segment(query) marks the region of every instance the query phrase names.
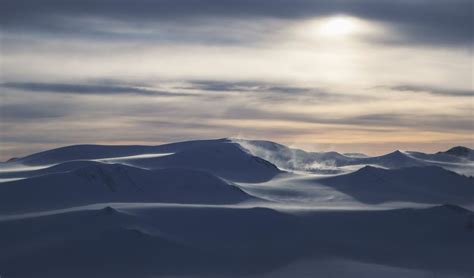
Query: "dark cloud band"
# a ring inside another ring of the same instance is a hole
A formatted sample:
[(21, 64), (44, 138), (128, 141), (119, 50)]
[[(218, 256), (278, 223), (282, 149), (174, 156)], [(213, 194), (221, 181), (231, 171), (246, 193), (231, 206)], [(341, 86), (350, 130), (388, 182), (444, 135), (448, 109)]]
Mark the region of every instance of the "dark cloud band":
[[(194, 19), (219, 18), (239, 18), (249, 20), (260, 18), (277, 18), (294, 20), (340, 14), (346, 14), (387, 24), (400, 33), (400, 37), (392, 43), (398, 43), (402, 40), (408, 43), (423, 43), (447, 45), (469, 45), (473, 40), (473, 0), (419, 0), (415, 1), (403, 0), (396, 1), (384, 0), (268, 0), (261, 1), (241, 0), (159, 0), (155, 1), (143, 0), (88, 0), (84, 1), (62, 0), (4, 0), (0, 13), (0, 24), (6, 30), (33, 30), (72, 33), (83, 35), (96, 32), (93, 20), (113, 20), (139, 29), (141, 25), (166, 21), (179, 25)], [(73, 19), (83, 19), (81, 24), (73, 24)], [(198, 39), (213, 39), (211, 38), (194, 38)]]
[(391, 87), (391, 89), (399, 91), (411, 92), (418, 93), (418, 92), (431, 94), (432, 95), (446, 96), (453, 97), (474, 97), (474, 91), (472, 90), (463, 90), (451, 89), (432, 87), (428, 86), (410, 85), (397, 85), (399, 86), (395, 86)]
[(67, 94), (101, 95), (112, 95), (131, 94), (147, 96), (192, 96), (192, 94), (180, 93), (174, 93), (140, 88), (136, 87), (128, 86), (103, 85), (77, 84), (53, 83), (17, 82), (9, 82), (0, 84), (0, 86), (5, 88), (22, 90), (36, 92), (58, 93)]

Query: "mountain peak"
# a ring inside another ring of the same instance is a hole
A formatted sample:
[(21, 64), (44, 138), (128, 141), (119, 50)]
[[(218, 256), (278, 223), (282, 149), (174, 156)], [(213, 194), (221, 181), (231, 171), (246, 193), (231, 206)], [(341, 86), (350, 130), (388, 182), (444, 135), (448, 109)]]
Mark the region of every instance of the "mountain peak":
[(376, 171), (383, 170), (383, 168), (376, 167), (369, 165), (365, 165), (365, 166), (361, 168), (356, 172), (372, 172)]
[(462, 146), (456, 146), (446, 151), (445, 153), (452, 155), (461, 157), (465, 157), (469, 156), (469, 155), (472, 151), (472, 149)]
[(105, 207), (99, 211), (101, 214), (110, 215), (114, 215), (120, 213), (117, 210), (109, 206), (107, 206)]
[(398, 156), (403, 155), (405, 154), (403, 152), (399, 150), (396, 150), (392, 152), (387, 155), (391, 155), (396, 156), (394, 155)]
[(465, 208), (458, 205), (452, 204), (450, 204), (446, 203), (448, 204), (443, 204), (438, 206), (438, 207), (451, 210), (458, 212), (465, 213), (470, 213), (471, 211)]

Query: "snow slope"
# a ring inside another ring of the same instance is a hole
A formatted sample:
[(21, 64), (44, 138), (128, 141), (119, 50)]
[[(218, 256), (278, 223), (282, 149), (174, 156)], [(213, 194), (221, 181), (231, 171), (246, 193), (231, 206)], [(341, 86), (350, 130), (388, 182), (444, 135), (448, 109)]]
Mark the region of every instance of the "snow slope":
[(436, 166), (418, 167), (412, 167), (397, 169), (385, 169), (368, 166), (365, 167), (353, 173), (320, 179), (319, 183), (330, 186), (335, 189), (351, 196), (365, 203), (378, 203), (390, 201), (405, 201), (409, 202), (438, 204), (443, 203), (468, 204), (474, 203), (474, 178), (463, 176)]
[[(216, 140), (205, 140), (184, 142), (155, 146), (112, 146), (90, 145), (79, 145), (60, 148), (35, 154), (6, 163), (3, 163), (2, 168), (7, 168), (11, 165), (23, 166), (56, 165), (61, 163), (82, 160), (90, 160), (117, 163), (149, 169), (174, 168), (181, 168), (201, 170), (209, 172), (226, 179), (245, 182), (260, 182), (269, 180), (282, 172), (276, 166), (261, 158), (250, 154), (239, 145), (226, 139), (218, 139)], [(25, 169), (19, 173), (15, 177), (34, 175), (36, 173), (25, 173)], [(10, 171), (8, 178), (13, 176)], [(3, 173), (3, 177), (9, 174)]]
[[(54, 209), (98, 203), (117, 202), (153, 202), (178, 203), (227, 204), (253, 200), (257, 200), (237, 187), (209, 173), (197, 170), (171, 168), (152, 170), (148, 170), (117, 164), (107, 164), (96, 162), (84, 161), (71, 165), (77, 167), (70, 171), (60, 172), (14, 181), (2, 183), (0, 187), (0, 209), (2, 213), (37, 211)], [(65, 165), (54, 166), (57, 170), (70, 167), (60, 167)]]
[[(339, 263), (344, 262), (365, 266), (364, 277), (380, 277), (380, 272), (370, 275), (374, 269), (395, 269), (402, 273), (412, 273), (434, 277), (467, 277), (473, 270), (474, 243), (473, 230), (470, 224), (473, 212), (454, 206), (438, 206), (425, 209), (404, 209), (377, 211), (281, 211), (264, 208), (193, 207), (170, 206), (166, 207), (122, 207), (114, 208), (105, 206), (98, 210), (87, 209), (36, 217), (0, 221), (0, 268), (6, 277), (168, 277), (176, 276), (201, 277), (245, 277), (279, 273), (284, 269), (285, 277), (301, 277), (305, 270), (313, 275), (335, 272)], [(286, 265), (309, 261), (319, 262), (299, 269), (287, 270)], [(334, 267), (320, 270), (321, 264), (326, 261), (336, 262)]]

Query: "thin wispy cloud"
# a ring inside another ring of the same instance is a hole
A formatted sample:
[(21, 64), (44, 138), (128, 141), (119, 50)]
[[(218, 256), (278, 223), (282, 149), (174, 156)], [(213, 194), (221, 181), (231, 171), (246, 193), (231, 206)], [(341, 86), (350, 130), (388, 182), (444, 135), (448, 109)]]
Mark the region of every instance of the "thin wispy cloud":
[(293, 86), (278, 84), (273, 84), (254, 81), (242, 81), (238, 82), (232, 81), (206, 80), (194, 80), (189, 82), (190, 85), (182, 88), (193, 89), (197, 89), (205, 91), (216, 91), (253, 92), (267, 92), (282, 93), (293, 94), (306, 93), (319, 90), (321, 89), (316, 88), (307, 88), (303, 87)]
[(35, 92), (41, 92), (65, 94), (103, 95), (112, 95), (133, 94), (145, 96), (192, 96), (191, 94), (181, 93), (172, 93), (168, 92), (129, 86), (106, 85), (84, 84), (49, 83), (19, 82), (7, 82), (0, 84), (0, 86), (4, 88), (21, 90)]
[(397, 91), (407, 92), (420, 93), (425, 93), (433, 95), (445, 96), (454, 97), (474, 97), (474, 90), (464, 90), (444, 88), (426, 86), (412, 85), (397, 85), (399, 86), (394, 86), (390, 88)]
[(48, 104), (42, 103), (43, 104), (36, 103), (34, 104), (0, 104), (0, 116), (2, 120), (16, 123), (24, 121), (41, 121), (50, 119), (55, 118), (60, 118), (70, 114), (69, 107), (64, 105), (57, 107), (52, 107)]

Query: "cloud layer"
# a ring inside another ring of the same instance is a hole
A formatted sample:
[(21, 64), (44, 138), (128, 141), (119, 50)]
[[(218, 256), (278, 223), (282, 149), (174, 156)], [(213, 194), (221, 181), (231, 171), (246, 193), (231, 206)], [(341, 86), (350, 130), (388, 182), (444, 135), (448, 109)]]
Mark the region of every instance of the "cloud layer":
[[(4, 0), (0, 12), (1, 43), (0, 118), (0, 159), (58, 146), (77, 143), (154, 144), (187, 139), (240, 136), (267, 139), (315, 150), (335, 149), (342, 151), (375, 153), (388, 152), (398, 147), (435, 151), (454, 145), (474, 146), (472, 71), (473, 19), (473, 2), (469, 0), (318, 0), (278, 0), (274, 1), (222, 0), (114, 0), (75, 1), (71, 0)], [(334, 19), (349, 22), (351, 31), (326, 34), (320, 30)]]

